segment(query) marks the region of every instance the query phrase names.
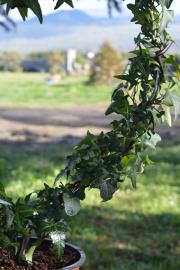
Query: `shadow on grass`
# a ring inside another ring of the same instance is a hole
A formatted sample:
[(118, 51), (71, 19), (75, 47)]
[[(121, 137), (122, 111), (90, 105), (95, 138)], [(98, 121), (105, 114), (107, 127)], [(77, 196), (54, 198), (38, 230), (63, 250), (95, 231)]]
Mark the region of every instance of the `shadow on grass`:
[(116, 210), (112, 208), (100, 207), (88, 207), (81, 212), (72, 222), (73, 233), (71, 238), (74, 243), (78, 243), (87, 252), (87, 261), (85, 266), (83, 269), (89, 270), (93, 269), (102, 270), (116, 270), (114, 269), (123, 270), (135, 269), (150, 270), (176, 270), (180, 269), (180, 263), (179, 259), (180, 251), (179, 241), (180, 233), (180, 216), (175, 214), (167, 213), (159, 214), (155, 215), (151, 214), (133, 213), (130, 211), (126, 211)]
[[(31, 187), (31, 183), (34, 183), (38, 180), (42, 182), (49, 181), (51, 184), (57, 174), (61, 170), (65, 163), (67, 155), (71, 153), (73, 147), (80, 139), (79, 137), (71, 136), (66, 136), (58, 140), (53, 140), (50, 138), (43, 138), (39, 135), (30, 132), (21, 134), (25, 137), (25, 141), (20, 141), (0, 140), (0, 174), (1, 180), (7, 187), (10, 183), (12, 184), (18, 181), (19, 185), (22, 185), (22, 190), (26, 185)], [(180, 183), (180, 145), (164, 148), (159, 148), (158, 151), (153, 154), (151, 159), (156, 163), (147, 167), (145, 172), (141, 177), (141, 183), (145, 186), (155, 185), (158, 186), (163, 185), (175, 187), (179, 187)], [(46, 179), (51, 177), (51, 181)], [(45, 140), (41, 142), (42, 139)]]
[(30, 137), (27, 137), (27, 141), (16, 141), (0, 140), (0, 147), (1, 148), (0, 155), (0, 174), (1, 182), (7, 187), (14, 184), (14, 193), (15, 197), (17, 192), (17, 183), (22, 186), (22, 190), (27, 185), (31, 186), (31, 184), (40, 181), (45, 182), (49, 176), (51, 179), (50, 184), (54, 179), (54, 178), (59, 171), (65, 163), (67, 155), (71, 153), (73, 146), (79, 141), (79, 137), (68, 136), (64, 137), (59, 141), (36, 142), (36, 138), (30, 133)]
[[(161, 206), (159, 196), (163, 197), (167, 195), (172, 198), (178, 194), (177, 183), (180, 176), (178, 153), (180, 152), (180, 147), (178, 144), (176, 147), (159, 149), (157, 155), (154, 155), (157, 162), (156, 166), (150, 167), (143, 177), (142, 185), (145, 186), (140, 191), (136, 190), (136, 197), (127, 197), (125, 194), (122, 199), (117, 200), (113, 200), (111, 204), (102, 204), (101, 207), (95, 206), (90, 208), (91, 203), (87, 200), (87, 204), (79, 215), (70, 220), (72, 229), (71, 238), (72, 242), (82, 247), (87, 252), (87, 262), (83, 269), (84, 270), (180, 270), (180, 264), (179, 257), (180, 255), (180, 218), (175, 207), (168, 208), (166, 204)], [(0, 174), (1, 180), (7, 187), (11, 186), (10, 193), (14, 196), (18, 196), (26, 191), (26, 187), (30, 191), (39, 188), (38, 183), (48, 182), (51, 183), (55, 176), (63, 166), (66, 156), (70, 153), (75, 141), (80, 139), (75, 137), (70, 138), (65, 137), (60, 141), (54, 141), (39, 143), (33, 138), (24, 142), (14, 142), (6, 140), (0, 142), (1, 149), (0, 154)], [(146, 185), (149, 185), (148, 190), (148, 196), (142, 196), (146, 189)], [(156, 205), (156, 209), (149, 209), (149, 200), (151, 205)], [(139, 212), (133, 212), (135, 208), (139, 208)], [(166, 189), (168, 193), (161, 194)], [(157, 214), (151, 214), (156, 211)]]

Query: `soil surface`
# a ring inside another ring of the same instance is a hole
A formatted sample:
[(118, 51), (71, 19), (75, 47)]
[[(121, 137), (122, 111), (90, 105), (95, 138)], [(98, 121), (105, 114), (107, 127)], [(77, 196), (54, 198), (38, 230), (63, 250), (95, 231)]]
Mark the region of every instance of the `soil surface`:
[[(29, 109), (25, 108), (17, 109), (0, 109), (0, 141), (12, 141), (37, 142), (43, 142), (60, 141), (65, 139), (67, 143), (77, 139), (85, 135), (88, 130), (96, 134), (103, 130), (107, 132), (110, 127), (110, 123), (116, 116), (110, 116), (106, 117), (104, 113), (107, 107), (103, 106), (88, 107), (84, 106), (75, 106), (75, 107), (59, 109)], [(180, 138), (180, 120), (178, 120), (175, 126), (171, 129), (165, 125), (158, 130), (163, 138), (170, 139), (175, 139), (175, 140)]]
[(47, 244), (43, 246), (42, 246), (38, 249), (35, 252), (33, 256), (33, 260), (32, 264), (28, 264), (28, 265), (18, 263), (10, 252), (7, 251), (0, 248), (0, 270), (53, 270), (57, 269), (74, 264), (76, 262), (80, 259), (80, 255), (79, 254), (75, 249), (69, 248), (66, 246), (65, 250), (64, 255), (59, 265), (57, 264), (52, 252), (52, 246), (48, 244)]

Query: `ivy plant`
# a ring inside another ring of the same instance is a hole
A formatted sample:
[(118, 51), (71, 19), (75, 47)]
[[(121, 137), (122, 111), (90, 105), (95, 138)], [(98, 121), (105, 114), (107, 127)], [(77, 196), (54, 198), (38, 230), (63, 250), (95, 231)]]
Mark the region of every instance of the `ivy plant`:
[(169, 72), (173, 66), (178, 74), (178, 67), (172, 55), (165, 54), (173, 42), (166, 29), (168, 25), (173, 19), (173, 11), (168, 9), (173, 1), (157, 0), (136, 0), (134, 4), (126, 5), (133, 15), (132, 22), (139, 25), (141, 30), (135, 39), (136, 49), (131, 54), (128, 67), (125, 74), (116, 76), (120, 81), (112, 96), (112, 101), (106, 112), (106, 116), (113, 113), (119, 115), (119, 120), (112, 121), (112, 130), (106, 133), (102, 133), (96, 136), (88, 132), (86, 137), (75, 147), (72, 155), (68, 157), (67, 165), (64, 171), (57, 177), (56, 182), (65, 174), (67, 178), (67, 186), (73, 196), (78, 197), (80, 200), (85, 198), (85, 188), (99, 188), (101, 197), (105, 201), (111, 199), (113, 195), (119, 188), (122, 182), (129, 178), (134, 188), (136, 187), (136, 177), (143, 172), (145, 166), (152, 163), (147, 154), (149, 148), (155, 148), (156, 144), (161, 140), (160, 136), (156, 133), (156, 124), (167, 120), (168, 124), (171, 125), (171, 119), (170, 110), (174, 105), (175, 117), (176, 119), (180, 102), (180, 98), (177, 94), (174, 89), (178, 84), (176, 73)]
[[(49, 237), (54, 245), (54, 253), (58, 261), (63, 254), (65, 235), (69, 227), (65, 221), (67, 216), (74, 216), (80, 211), (80, 201), (86, 198), (86, 188), (99, 189), (103, 201), (110, 200), (123, 182), (130, 179), (134, 188), (136, 187), (136, 179), (139, 174), (143, 173), (145, 166), (152, 163), (148, 156), (148, 148), (155, 148), (157, 143), (162, 139), (156, 132), (156, 125), (166, 120), (170, 126), (172, 122), (170, 109), (174, 108), (176, 120), (180, 103), (180, 98), (174, 90), (178, 85), (176, 73), (180, 73), (178, 67), (172, 55), (166, 54), (173, 41), (167, 31), (167, 27), (173, 19), (173, 11), (169, 9), (173, 0), (135, 0), (135, 4), (127, 4), (128, 8), (133, 14), (132, 22), (140, 26), (140, 32), (135, 39), (136, 49), (131, 54), (128, 66), (124, 74), (115, 76), (121, 81), (113, 93), (111, 102), (105, 114), (117, 114), (116, 120), (111, 123), (112, 129), (106, 133), (102, 132), (98, 135), (94, 135), (89, 132), (74, 149), (72, 154), (67, 159), (67, 164), (65, 168), (56, 178), (53, 186), (44, 185), (44, 189), (30, 194), (23, 199), (19, 199), (15, 202), (6, 195), (4, 188), (0, 185), (0, 242), (4, 248), (13, 249), (14, 253), (20, 261), (32, 261), (32, 256), (35, 249), (44, 238)], [(0, 0), (0, 4), (7, 4), (7, 10), (17, 7), (25, 20), (29, 7), (34, 12), (42, 22), (42, 14), (38, 1), (12, 0)], [(64, 2), (73, 7), (72, 1), (59, 1), (55, 2), (58, 9)], [(32, 236), (37, 236), (37, 241), (33, 246), (29, 246), (29, 241)], [(65, 176), (66, 180), (60, 180)], [(175, 72), (171, 73), (172, 67)]]

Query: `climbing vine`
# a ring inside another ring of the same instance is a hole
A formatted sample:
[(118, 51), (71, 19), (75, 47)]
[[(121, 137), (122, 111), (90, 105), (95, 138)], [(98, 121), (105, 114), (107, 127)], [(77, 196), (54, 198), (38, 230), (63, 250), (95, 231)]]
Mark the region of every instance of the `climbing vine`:
[(169, 10), (170, 5), (172, 1), (150, 0), (151, 1), (140, 0), (136, 0), (134, 4), (126, 5), (133, 15), (132, 21), (140, 26), (141, 31), (135, 39), (136, 49), (131, 52), (131, 56), (129, 60), (129, 65), (125, 74), (116, 76), (121, 82), (112, 94), (112, 101), (105, 114), (108, 115), (114, 113), (119, 115), (119, 119), (112, 122), (112, 130), (106, 133), (102, 133), (96, 136), (88, 132), (87, 136), (76, 146), (72, 155), (68, 157), (67, 168), (57, 177), (56, 182), (65, 174), (67, 178), (66, 190), (71, 192), (71, 196), (79, 197), (79, 199), (85, 199), (85, 188), (99, 188), (101, 197), (105, 201), (111, 199), (113, 195), (127, 178), (131, 179), (133, 187), (136, 188), (136, 177), (144, 171), (144, 167), (152, 162), (147, 155), (147, 151), (148, 147), (155, 148), (157, 142), (161, 140), (160, 136), (155, 132), (156, 124), (166, 119), (171, 126), (170, 107), (174, 106), (176, 116), (180, 100), (173, 87), (178, 85), (176, 74), (168, 71), (170, 66), (175, 68), (178, 73), (178, 67), (174, 60), (173, 56), (166, 53), (173, 42), (166, 29), (169, 23), (173, 21), (173, 11)]
[[(170, 109), (174, 106), (175, 118), (177, 117), (180, 101), (179, 97), (174, 90), (178, 85), (176, 74), (180, 71), (173, 57), (167, 53), (173, 41), (167, 31), (168, 24), (173, 21), (173, 11), (169, 9), (173, 0), (135, 0), (135, 4), (127, 4), (128, 9), (133, 13), (132, 22), (140, 26), (140, 32), (135, 39), (136, 48), (131, 53), (128, 66), (124, 74), (115, 76), (120, 80), (119, 84), (112, 94), (112, 101), (106, 112), (106, 116), (113, 113), (119, 116), (111, 123), (112, 129), (106, 133), (102, 132), (98, 135), (94, 135), (89, 132), (74, 149), (72, 154), (67, 159), (67, 164), (65, 168), (57, 177), (52, 187), (45, 185), (43, 190), (28, 195), (23, 199), (19, 199), (15, 202), (5, 194), (4, 188), (0, 186), (1, 207), (0, 212), (1, 217), (0, 224), (0, 240), (5, 247), (10, 247), (14, 249), (19, 259), (26, 255), (30, 261), (30, 256), (26, 254), (28, 239), (35, 234), (40, 241), (49, 236), (54, 244), (54, 249), (57, 259), (62, 255), (65, 240), (64, 233), (67, 229), (67, 224), (63, 222), (67, 215), (72, 216), (78, 213), (80, 209), (80, 200), (84, 200), (86, 196), (85, 192), (87, 188), (99, 189), (101, 197), (105, 201), (110, 200), (115, 192), (119, 189), (122, 183), (130, 179), (134, 188), (136, 187), (136, 179), (139, 174), (143, 173), (145, 166), (152, 163), (147, 154), (149, 148), (155, 148), (157, 143), (162, 139), (156, 132), (156, 125), (165, 120), (171, 125)], [(7, 4), (7, 10), (17, 7), (25, 20), (28, 8), (32, 9), (42, 22), (42, 14), (38, 1), (1, 0), (0, 4)], [(60, 0), (56, 2), (56, 9), (64, 3), (74, 6), (71, 0)], [(24, 237), (20, 248), (17, 240), (19, 233)], [(66, 176), (66, 180), (61, 179)], [(172, 68), (176, 71), (171, 72)]]

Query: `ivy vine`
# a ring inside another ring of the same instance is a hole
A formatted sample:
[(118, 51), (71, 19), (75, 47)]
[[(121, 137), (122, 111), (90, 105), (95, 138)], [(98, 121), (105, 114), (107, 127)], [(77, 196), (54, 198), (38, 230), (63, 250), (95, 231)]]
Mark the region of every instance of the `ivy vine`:
[[(166, 54), (173, 41), (167, 30), (168, 24), (173, 21), (173, 11), (169, 9), (173, 0), (135, 0), (135, 4), (127, 4), (128, 9), (133, 13), (132, 22), (140, 26), (140, 32), (135, 39), (136, 49), (131, 54), (128, 67), (124, 75), (115, 76), (121, 81), (112, 94), (112, 101), (105, 114), (117, 114), (118, 118), (111, 123), (112, 129), (106, 133), (102, 132), (98, 135), (94, 135), (89, 132), (74, 149), (72, 154), (67, 159), (67, 164), (65, 168), (57, 177), (52, 188), (45, 184), (44, 189), (28, 195), (23, 199), (19, 199), (15, 202), (6, 195), (4, 188), (0, 184), (0, 229), (0, 240), (4, 246), (15, 250), (18, 257), (22, 257), (27, 249), (28, 239), (35, 234), (41, 240), (50, 236), (54, 244), (57, 260), (62, 253), (65, 238), (63, 233), (67, 230), (67, 224), (63, 222), (67, 215), (72, 216), (77, 214), (80, 209), (80, 200), (84, 200), (86, 196), (85, 192), (87, 188), (94, 188), (99, 190), (103, 201), (109, 201), (125, 180), (130, 179), (134, 188), (136, 187), (136, 179), (139, 174), (143, 173), (145, 166), (152, 163), (147, 154), (149, 148), (155, 148), (157, 143), (162, 139), (156, 132), (156, 125), (165, 120), (171, 125), (170, 109), (174, 106), (175, 119), (179, 110), (180, 98), (175, 91), (175, 87), (179, 87), (176, 74), (180, 70), (172, 55)], [(17, 7), (25, 20), (29, 7), (34, 12), (42, 22), (42, 15), (40, 6), (37, 0), (32, 1), (18, 0), (0, 0), (0, 4), (7, 4), (7, 10)], [(64, 3), (74, 6), (71, 0), (60, 0), (56, 2), (56, 9)], [(19, 233), (24, 237), (20, 249), (17, 240)], [(66, 181), (61, 180), (66, 175)], [(168, 72), (173, 68), (175, 72)]]
[(134, 4), (126, 5), (133, 15), (132, 22), (139, 25), (141, 30), (135, 39), (136, 49), (131, 52), (131, 56), (129, 60), (129, 65), (125, 74), (116, 76), (121, 82), (112, 94), (112, 101), (105, 114), (108, 115), (114, 113), (119, 115), (119, 120), (115, 120), (111, 123), (112, 127), (111, 131), (96, 136), (88, 132), (86, 137), (75, 147), (72, 155), (68, 157), (66, 169), (56, 178), (55, 184), (65, 174), (67, 178), (67, 182), (65, 188), (71, 195), (77, 197), (81, 200), (85, 198), (85, 188), (96, 188), (100, 190), (100, 195), (104, 201), (111, 199), (113, 195), (119, 188), (122, 183), (129, 177), (135, 189), (137, 176), (143, 172), (146, 165), (152, 164), (147, 154), (149, 147), (154, 148), (161, 139), (156, 132), (156, 123), (163, 122), (165, 118), (171, 126), (170, 113), (170, 107), (174, 105), (176, 117), (180, 101), (180, 99), (173, 88), (178, 84), (176, 74), (168, 71), (168, 66), (173, 66), (178, 73), (178, 67), (172, 55), (165, 54), (173, 42), (166, 29), (169, 23), (173, 21), (173, 11), (169, 10), (172, 1), (158, 0), (136, 0)]

